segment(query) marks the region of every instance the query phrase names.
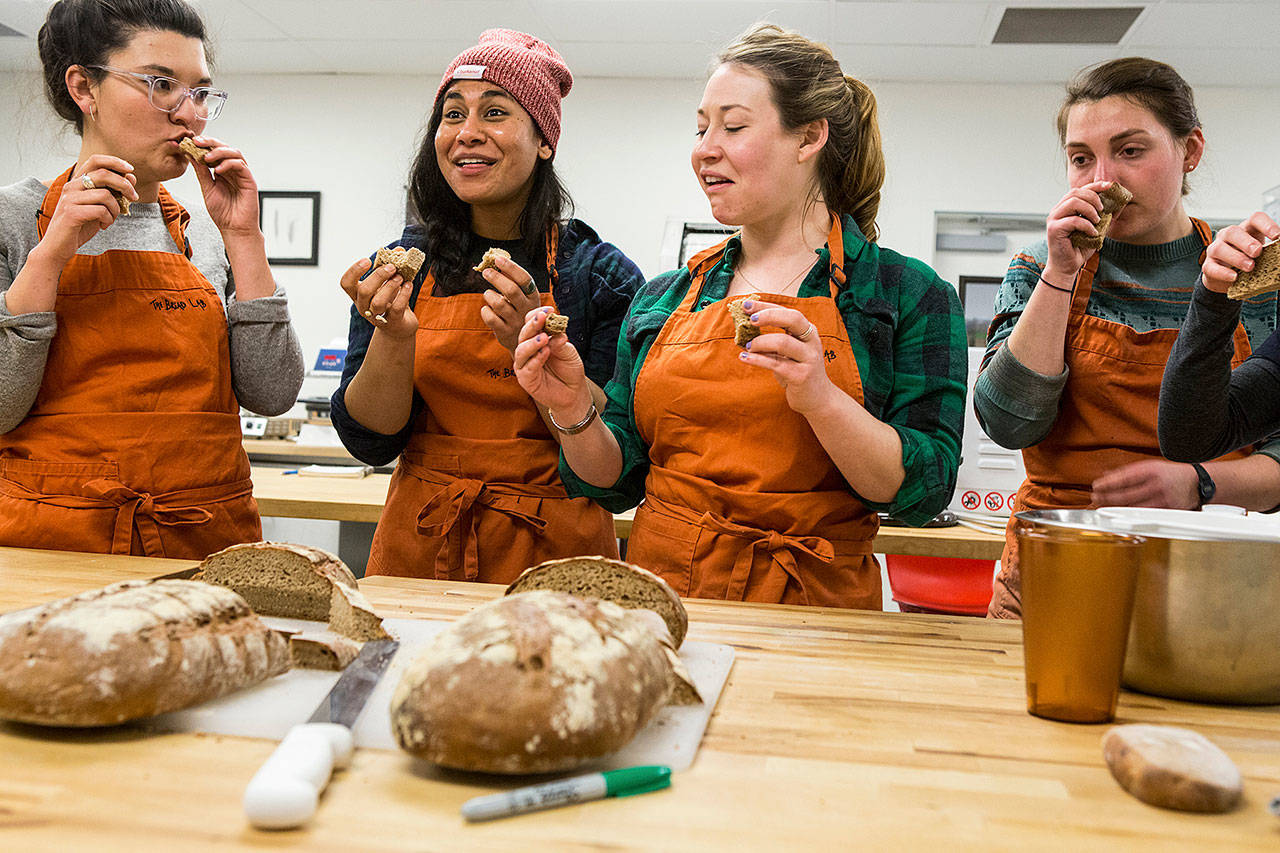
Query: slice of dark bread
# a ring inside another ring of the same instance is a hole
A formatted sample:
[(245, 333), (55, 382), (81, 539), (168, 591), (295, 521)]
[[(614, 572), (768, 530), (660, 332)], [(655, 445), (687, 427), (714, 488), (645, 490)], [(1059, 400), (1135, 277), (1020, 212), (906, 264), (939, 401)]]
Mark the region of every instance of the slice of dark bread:
[(599, 556), (583, 556), (549, 561), (526, 570), (507, 589), (507, 595), (535, 590), (555, 590), (581, 597), (606, 600), (626, 609), (647, 609), (656, 612), (666, 624), (676, 647), (681, 645), (687, 632), (688, 617), (680, 598), (665, 581), (647, 570), (635, 565)]
[(1113, 183), (1110, 187), (1099, 193), (1103, 206), (1099, 220), (1096, 224), (1097, 236), (1091, 236), (1082, 231), (1074, 232), (1069, 236), (1073, 245), (1081, 249), (1100, 249), (1111, 223), (1120, 210), (1132, 200), (1132, 193), (1118, 183)]
[(1265, 247), (1256, 260), (1253, 270), (1239, 272), (1236, 281), (1231, 284), (1227, 292), (1229, 298), (1241, 300), (1280, 289), (1280, 242), (1275, 242)]
[(289, 636), (289, 646), (293, 667), (299, 668), (337, 671), (343, 669), (355, 659), (360, 649), (360, 644), (349, 638), (333, 632), (302, 632)]

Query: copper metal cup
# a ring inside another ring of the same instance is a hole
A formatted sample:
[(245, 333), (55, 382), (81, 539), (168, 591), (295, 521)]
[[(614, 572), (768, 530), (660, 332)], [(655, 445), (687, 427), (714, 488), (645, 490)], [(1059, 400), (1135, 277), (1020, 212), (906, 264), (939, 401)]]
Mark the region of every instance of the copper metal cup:
[(1029, 714), (1056, 720), (1087, 723), (1107, 722), (1114, 719), (1141, 554), (1146, 542), (1142, 537), (1043, 525), (1020, 514), (1014, 531), (1018, 539), (1026, 683)]

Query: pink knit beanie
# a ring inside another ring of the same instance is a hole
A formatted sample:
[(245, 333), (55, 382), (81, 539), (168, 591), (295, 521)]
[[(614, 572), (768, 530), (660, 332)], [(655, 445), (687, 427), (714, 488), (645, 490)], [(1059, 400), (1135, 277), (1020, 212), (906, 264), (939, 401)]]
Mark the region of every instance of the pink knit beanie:
[(458, 55), (447, 68), (435, 98), (435, 104), (439, 103), (450, 84), (456, 80), (484, 80), (502, 87), (530, 114), (551, 150), (555, 150), (561, 130), (561, 99), (571, 90), (573, 78), (562, 57), (546, 43), (535, 37), (509, 29), (489, 29), (480, 34), (479, 44)]

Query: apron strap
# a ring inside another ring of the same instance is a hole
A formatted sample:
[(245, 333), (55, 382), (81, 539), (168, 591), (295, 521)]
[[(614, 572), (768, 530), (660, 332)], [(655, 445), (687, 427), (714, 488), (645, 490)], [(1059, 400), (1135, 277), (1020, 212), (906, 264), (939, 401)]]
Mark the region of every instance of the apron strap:
[[(437, 568), (436, 579), (447, 579), (461, 568), (468, 580), (478, 579), (478, 514), (475, 507), (497, 511), (527, 525), (540, 534), (545, 530), (547, 523), (543, 517), (525, 509), (530, 497), (513, 494), (506, 494), (477, 479), (456, 479), (426, 502), (418, 514), (417, 529), (421, 535), (445, 537), (448, 553), (446, 574)], [(540, 504), (542, 497), (531, 497)]]
[(698, 523), (706, 529), (748, 540), (735, 559), (727, 594), (728, 600), (745, 601), (749, 582), (757, 551), (763, 550), (784, 573), (799, 585), (804, 603), (809, 604), (808, 593), (796, 563), (795, 551), (799, 551), (827, 564), (834, 561), (834, 548), (828, 540), (815, 536), (796, 537), (786, 536), (776, 531), (761, 530), (734, 523), (711, 512), (705, 512)]
[(5, 481), (5, 492), (14, 498), (71, 509), (99, 509), (115, 507), (117, 511), (114, 527), (111, 554), (131, 554), (133, 530), (138, 530), (145, 556), (162, 558), (165, 554), (158, 525), (171, 526), (198, 525), (210, 522), (214, 517), (203, 505), (240, 498), (252, 494), (252, 482), (248, 479), (229, 484), (176, 491), (157, 495), (137, 491), (119, 481), (102, 478), (86, 483), (82, 494), (41, 494), (10, 480)]

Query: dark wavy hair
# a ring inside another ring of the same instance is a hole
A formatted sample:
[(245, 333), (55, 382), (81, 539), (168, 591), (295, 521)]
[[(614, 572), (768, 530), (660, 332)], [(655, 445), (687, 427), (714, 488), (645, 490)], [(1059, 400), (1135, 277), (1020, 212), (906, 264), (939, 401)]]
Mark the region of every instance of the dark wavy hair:
[[(434, 138), (442, 120), (444, 98), (440, 98), (434, 107), (412, 165), (409, 180), (409, 210), (422, 228), (431, 251), (432, 268), (437, 280), (456, 279), (465, 275), (468, 267), (464, 255), (470, 233), (471, 215), (470, 206), (458, 198), (440, 171), (436, 156)], [(553, 165), (554, 156), (545, 160), (539, 159), (534, 167), (532, 187), (518, 224), (525, 251), (532, 262), (546, 268), (546, 235), (551, 228), (572, 216), (573, 204)]]
[[(202, 41), (208, 62), (213, 62), (204, 22), (194, 8), (182, 0), (59, 0), (49, 10), (37, 38), (39, 54), (42, 62), (46, 96), (57, 115), (74, 125), (78, 134), (83, 132), (83, 115), (66, 88), (66, 73), (70, 66), (106, 65), (110, 56), (127, 45), (140, 30), (172, 31)], [(85, 73), (96, 82), (102, 78), (104, 72), (86, 67)]]

